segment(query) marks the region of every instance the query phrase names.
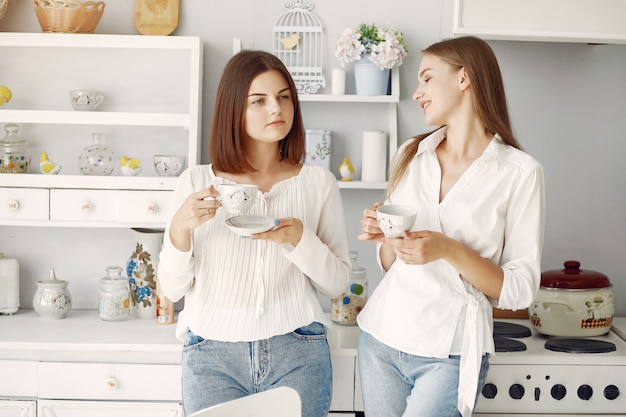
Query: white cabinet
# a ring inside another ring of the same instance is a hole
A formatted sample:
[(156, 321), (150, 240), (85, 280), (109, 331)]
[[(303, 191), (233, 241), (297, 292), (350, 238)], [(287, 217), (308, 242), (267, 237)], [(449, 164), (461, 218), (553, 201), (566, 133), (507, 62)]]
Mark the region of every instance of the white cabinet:
[[(375, 105), (386, 108), (387, 120), (388, 146), (388, 157), (390, 161), (394, 155), (398, 146), (398, 119), (397, 105), (400, 99), (399, 72), (398, 66), (391, 70), (391, 95), (372, 96), (349, 94), (340, 95), (322, 94), (300, 94), (299, 97), (300, 102), (307, 103), (324, 103), (326, 112), (330, 108), (340, 113), (348, 107), (366, 106)], [(339, 181), (340, 188), (353, 189), (386, 189), (387, 182)], [(341, 122), (346, 125), (358, 125), (363, 123), (358, 120), (346, 119)], [(336, 166), (331, 166), (330, 170), (336, 174)], [(333, 136), (333, 148), (335, 148), (335, 142), (336, 138)], [(309, 110), (304, 110), (305, 118)], [(360, 154), (352, 156), (360, 158)], [(349, 140), (357, 140), (357, 138), (352, 138)], [(307, 126), (308, 129), (314, 126)], [(362, 139), (358, 136), (358, 140)]]
[(39, 417), (83, 417), (87, 416), (92, 417), (184, 417), (182, 406), (178, 404), (147, 402), (113, 402), (79, 401), (39, 400), (37, 415)]
[(37, 395), (37, 388), (36, 384), (37, 376), (37, 362), (33, 361), (18, 361), (0, 360), (0, 396), (0, 417), (35, 417), (36, 413), (36, 402), (34, 399)]
[(0, 400), (0, 417), (36, 417), (36, 413), (37, 409), (36, 405), (36, 401), (30, 400)]
[[(31, 164), (30, 172), (22, 174), (0, 174), (0, 225), (141, 227), (163, 227), (170, 194), (177, 178), (157, 176), (151, 159), (156, 154), (185, 155), (188, 167), (199, 164), (199, 143), (202, 81), (202, 46), (198, 37), (135, 36), (129, 35), (2, 33), (0, 37), (0, 70), (3, 84), (11, 88), (14, 98), (0, 110), (0, 130), (7, 122), (20, 125), (19, 135), (30, 142)], [(115, 171), (109, 176), (88, 176), (80, 174), (78, 157), (83, 148), (91, 143), (94, 131), (100, 133), (115, 155)], [(102, 91), (105, 101), (94, 111), (75, 111), (71, 106), (68, 92), (73, 89), (88, 89)], [(118, 162), (122, 155), (141, 159), (142, 172), (136, 177), (123, 177)], [(63, 166), (59, 175), (39, 174), (39, 155), (45, 150), (51, 159)]]
[(38, 392), (38, 417), (75, 417), (87, 415), (94, 417), (182, 417), (181, 392), (180, 382), (181, 376), (180, 365), (156, 364), (77, 363), (69, 362), (40, 362), (39, 367)]
[(549, 0), (445, 0), (442, 30), (442, 37), (476, 35), (485, 39), (592, 43), (626, 44), (626, 26), (623, 21), (626, 14), (626, 0)]

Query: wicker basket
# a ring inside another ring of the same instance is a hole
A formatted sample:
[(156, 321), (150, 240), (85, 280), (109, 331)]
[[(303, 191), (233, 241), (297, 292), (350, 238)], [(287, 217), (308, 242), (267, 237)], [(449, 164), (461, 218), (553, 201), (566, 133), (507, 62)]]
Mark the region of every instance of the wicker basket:
[(34, 0), (34, 8), (43, 32), (64, 33), (93, 33), (101, 18), (105, 5), (104, 1), (86, 1), (82, 2), (77, 0)]
[(7, 9), (9, 0), (0, 0), (0, 18), (1, 20), (4, 16)]

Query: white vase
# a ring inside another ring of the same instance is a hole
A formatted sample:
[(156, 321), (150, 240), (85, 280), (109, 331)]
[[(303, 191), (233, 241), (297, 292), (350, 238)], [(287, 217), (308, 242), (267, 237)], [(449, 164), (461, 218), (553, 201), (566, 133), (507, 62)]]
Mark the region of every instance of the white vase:
[(127, 274), (130, 282), (132, 306), (135, 318), (139, 318), (156, 319), (156, 270), (158, 262), (158, 257), (162, 246), (164, 231), (153, 229), (133, 228), (134, 244), (134, 250), (127, 262)]
[(387, 95), (389, 86), (391, 69), (380, 70), (373, 64), (368, 55), (363, 55), (360, 60), (354, 61), (354, 72), (357, 95)]

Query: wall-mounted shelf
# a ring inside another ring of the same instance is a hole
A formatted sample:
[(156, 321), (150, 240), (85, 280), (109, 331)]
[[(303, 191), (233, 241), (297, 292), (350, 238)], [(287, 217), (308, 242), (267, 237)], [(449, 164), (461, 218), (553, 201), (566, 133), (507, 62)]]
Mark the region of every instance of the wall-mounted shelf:
[[(141, 36), (123, 35), (23, 33), (3, 33), (0, 42), (2, 84), (8, 86), (13, 92), (12, 100), (0, 109), (0, 126), (13, 122), (20, 126), (19, 135), (30, 141), (31, 167), (27, 174), (0, 174), (0, 225), (103, 227), (164, 227), (170, 197), (177, 178), (157, 176), (151, 158), (156, 154), (177, 154), (186, 156), (188, 167), (199, 164), (202, 75), (202, 45), (198, 37)], [(86, 176), (81, 174), (78, 165), (78, 155), (85, 146), (91, 143), (91, 132), (101, 132), (116, 156), (116, 168), (110, 176)], [(94, 111), (76, 111), (71, 107), (68, 91), (74, 89), (98, 90), (104, 94), (104, 102)], [(138, 176), (123, 176), (117, 163), (122, 154), (141, 159), (142, 171)], [(63, 166), (58, 176), (39, 174), (39, 154), (45, 150), (51, 159)]]

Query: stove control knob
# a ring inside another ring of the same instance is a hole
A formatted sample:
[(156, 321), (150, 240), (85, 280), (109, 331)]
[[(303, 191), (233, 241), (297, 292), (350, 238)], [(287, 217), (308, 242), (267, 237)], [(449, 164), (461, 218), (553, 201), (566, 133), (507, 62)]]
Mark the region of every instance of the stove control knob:
[(497, 388), (495, 384), (491, 383), (488, 383), (483, 386), (482, 393), (485, 398), (492, 399), (497, 395)]
[(517, 400), (521, 399), (524, 395), (525, 394), (525, 390), (523, 386), (519, 384), (513, 384), (509, 389), (509, 393), (510, 397)]
[(593, 390), (591, 386), (585, 384), (580, 386), (579, 387), (577, 391), (578, 397), (583, 400), (588, 400), (592, 397), (593, 393)]
[(614, 385), (607, 385), (604, 390), (604, 394), (605, 398), (609, 400), (613, 400), (617, 398), (620, 394), (618, 387)]
[(565, 396), (567, 391), (565, 387), (564, 386), (560, 384), (555, 384), (551, 389), (551, 395), (554, 399), (559, 400), (563, 399)]

